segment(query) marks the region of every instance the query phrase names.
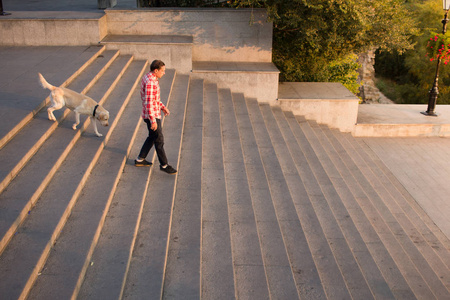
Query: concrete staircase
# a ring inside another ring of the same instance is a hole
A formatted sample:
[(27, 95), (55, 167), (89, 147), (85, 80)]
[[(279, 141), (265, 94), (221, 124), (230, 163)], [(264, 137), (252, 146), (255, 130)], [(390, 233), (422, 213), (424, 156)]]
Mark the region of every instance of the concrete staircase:
[(40, 111), (0, 149), (0, 156), (3, 160), (0, 197), (0, 299), (7, 299), (324, 299), (450, 299), (450, 242), (403, 188), (392, 174), (363, 141), (294, 115), (282, 109), (218, 86), (218, 83), (171, 70), (161, 80), (163, 101), (172, 112), (164, 121), (165, 146), (170, 163), (180, 171), (174, 177), (159, 171), (154, 152), (150, 156), (155, 166), (148, 168), (135, 168), (133, 162), (148, 132), (140, 117), (139, 80), (148, 69), (148, 62), (109, 49), (91, 59), (89, 65), (68, 84), (69, 88), (86, 93), (104, 105), (111, 115), (111, 127), (99, 127), (102, 138), (96, 137), (86, 119), (77, 131), (71, 130), (72, 112), (57, 111), (58, 123), (47, 121), (45, 108)]

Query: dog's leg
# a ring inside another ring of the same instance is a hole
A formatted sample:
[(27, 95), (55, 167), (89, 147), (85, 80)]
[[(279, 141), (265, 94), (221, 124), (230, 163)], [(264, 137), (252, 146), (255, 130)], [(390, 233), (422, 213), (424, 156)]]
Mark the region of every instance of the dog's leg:
[(53, 111), (61, 109), (64, 106), (62, 101), (64, 100), (57, 97), (59, 96), (57, 96), (53, 95), (53, 91), (50, 96), (51, 104), (51, 106), (47, 109), (48, 115), (49, 120), (54, 121), (56, 121), (56, 117), (54, 116)]
[(75, 117), (75, 122), (72, 127), (74, 131), (75, 130), (76, 130), (77, 125), (80, 123), (80, 114), (75, 110), (74, 109)]
[(47, 109), (48, 115), (48, 119), (52, 121), (56, 121), (56, 119), (53, 113), (54, 110), (57, 110), (52, 106)]
[(89, 117), (91, 118), (91, 122), (93, 126), (94, 130), (94, 131), (99, 138), (100, 136), (101, 138), (102, 134), (98, 132), (96, 121), (97, 120), (93, 117)]

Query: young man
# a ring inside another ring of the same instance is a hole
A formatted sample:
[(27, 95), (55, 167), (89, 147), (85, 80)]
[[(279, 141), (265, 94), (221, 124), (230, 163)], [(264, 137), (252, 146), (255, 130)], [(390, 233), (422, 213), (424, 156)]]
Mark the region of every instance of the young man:
[(153, 164), (145, 159), (153, 145), (155, 145), (155, 149), (160, 163), (160, 170), (161, 170), (169, 174), (174, 174), (178, 171), (168, 164), (164, 148), (164, 138), (161, 125), (161, 109), (166, 117), (171, 113), (160, 100), (160, 94), (159, 79), (165, 75), (165, 64), (159, 60), (154, 60), (150, 66), (150, 72), (144, 75), (141, 82), (141, 97), (143, 108), (142, 117), (147, 126), (149, 134), (148, 135), (135, 162), (135, 166), (150, 166)]

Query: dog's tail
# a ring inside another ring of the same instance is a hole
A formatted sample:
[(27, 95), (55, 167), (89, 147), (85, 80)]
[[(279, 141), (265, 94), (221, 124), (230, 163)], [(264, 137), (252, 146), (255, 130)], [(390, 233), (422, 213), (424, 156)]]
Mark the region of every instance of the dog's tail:
[(56, 87), (48, 83), (45, 79), (41, 73), (39, 73), (39, 76), (40, 82), (43, 88), (50, 89), (48, 90), (54, 91), (52, 90), (56, 89)]

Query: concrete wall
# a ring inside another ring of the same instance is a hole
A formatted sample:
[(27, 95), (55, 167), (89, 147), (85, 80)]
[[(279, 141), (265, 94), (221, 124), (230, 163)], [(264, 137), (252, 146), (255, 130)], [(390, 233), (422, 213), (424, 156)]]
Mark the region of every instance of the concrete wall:
[(64, 16), (59, 12), (15, 12), (10, 16), (5, 16), (0, 18), (0, 45), (9, 46), (48, 46), (61, 45), (68, 46), (96, 44), (106, 35), (107, 31), (106, 16), (102, 13), (89, 13), (83, 12), (83, 18), (77, 12), (64, 12)]
[(279, 84), (278, 101), (283, 110), (292, 111), (295, 115), (304, 116), (306, 119), (313, 120), (320, 124), (324, 124), (337, 129), (343, 132), (352, 132), (357, 121), (359, 98), (354, 95), (340, 83), (333, 83), (326, 82), (322, 83), (314, 82), (310, 83), (306, 82), (296, 82), (292, 83), (283, 83)]
[(218, 88), (229, 88), (234, 93), (242, 93), (249, 98), (256, 98), (258, 102), (272, 103), (276, 101), (278, 90), (278, 83), (279, 73), (247, 72), (208, 72), (194, 71), (191, 76), (192, 79), (200, 78), (217, 84)]
[[(272, 62), (272, 23), (267, 22), (265, 10), (229, 9), (203, 9), (199, 8), (193, 9), (186, 8), (182, 9), (159, 9), (153, 8), (128, 11), (114, 9), (106, 10), (108, 26), (108, 34), (119, 35), (186, 35), (193, 36), (192, 61), (235, 61), (258, 62)], [(250, 22), (253, 17), (253, 23)]]

